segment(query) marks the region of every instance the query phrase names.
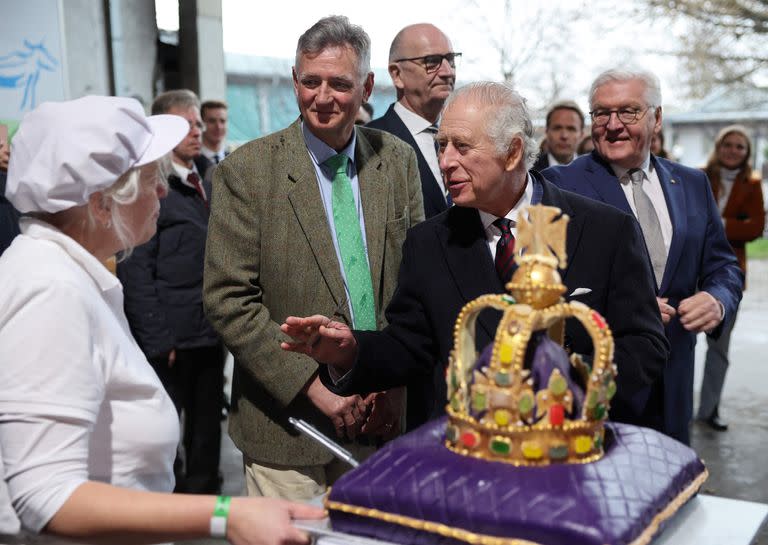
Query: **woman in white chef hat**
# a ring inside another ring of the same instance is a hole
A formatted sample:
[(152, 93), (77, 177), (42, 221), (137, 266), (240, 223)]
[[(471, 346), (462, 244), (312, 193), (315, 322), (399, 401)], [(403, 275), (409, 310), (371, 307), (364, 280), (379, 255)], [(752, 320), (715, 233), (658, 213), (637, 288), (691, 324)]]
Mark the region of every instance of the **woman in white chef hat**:
[(13, 142), (5, 195), (22, 214), (21, 233), (0, 259), (0, 442), (5, 478), (15, 510), (26, 529), (105, 543), (124, 542), (151, 543), (209, 536), (225, 537), (235, 544), (308, 543), (308, 537), (291, 526), (292, 518), (317, 518), (323, 513), (317, 508), (271, 499), (173, 495), (173, 462), (179, 437), (177, 414), (171, 401), (132, 336), (124, 314), (122, 286), (101, 262), (147, 241), (155, 234), (160, 199), (166, 194), (165, 177), (159, 171), (164, 157), (188, 134), (188, 121), (172, 114), (146, 117), (139, 103), (130, 98), (92, 96), (66, 102), (43, 104), (24, 118)]

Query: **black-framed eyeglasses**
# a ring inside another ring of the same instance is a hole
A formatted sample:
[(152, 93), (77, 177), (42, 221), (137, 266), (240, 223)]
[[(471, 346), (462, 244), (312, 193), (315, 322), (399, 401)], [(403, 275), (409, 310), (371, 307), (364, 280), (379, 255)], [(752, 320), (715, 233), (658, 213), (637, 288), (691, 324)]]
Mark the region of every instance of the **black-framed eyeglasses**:
[(616, 109), (597, 109), (589, 112), (594, 126), (601, 127), (606, 125), (610, 122), (611, 115), (615, 113), (620, 122), (626, 125), (630, 125), (635, 124), (643, 118), (649, 110), (656, 107), (650, 106), (643, 109), (639, 108), (632, 108), (628, 107)]
[(455, 68), (457, 60), (461, 57), (462, 53), (456, 52), (451, 52), (444, 54), (436, 54), (417, 57), (396, 59), (395, 62), (400, 62), (409, 61), (414, 62), (423, 66), (427, 73), (431, 73), (437, 71), (442, 64), (443, 60), (446, 60), (451, 67)]

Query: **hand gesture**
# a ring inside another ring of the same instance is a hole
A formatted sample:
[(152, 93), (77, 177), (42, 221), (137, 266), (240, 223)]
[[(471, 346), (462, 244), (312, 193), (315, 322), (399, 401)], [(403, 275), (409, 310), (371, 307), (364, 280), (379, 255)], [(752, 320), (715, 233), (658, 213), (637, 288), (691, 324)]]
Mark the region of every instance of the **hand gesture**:
[(694, 295), (681, 301), (678, 307), (678, 311), (681, 323), (686, 330), (694, 332), (709, 332), (716, 328), (722, 320), (722, 309), (720, 303), (712, 295), (705, 291), (699, 291)]
[(317, 408), (331, 420), (339, 437), (347, 436), (352, 440), (358, 435), (367, 416), (367, 403), (358, 395), (345, 397), (337, 395), (328, 390), (316, 375), (309, 384), (306, 390), (306, 395)]
[(661, 315), (662, 320), (664, 325), (667, 325), (671, 320), (677, 313), (674, 307), (668, 304), (668, 298), (663, 298), (657, 297), (657, 301)]
[(315, 315), (304, 318), (289, 316), (281, 326), (281, 331), (292, 338), (292, 342), (281, 342), (281, 349), (306, 354), (320, 363), (334, 366), (343, 371), (351, 369), (354, 363), (357, 353), (357, 346), (354, 336), (348, 326), (321, 315)]
[(383, 392), (369, 394), (365, 399), (365, 402), (372, 407), (371, 412), (361, 430), (363, 433), (376, 436), (380, 436), (385, 440), (389, 440), (399, 435), (400, 431), (403, 402), (404, 388), (400, 387)]

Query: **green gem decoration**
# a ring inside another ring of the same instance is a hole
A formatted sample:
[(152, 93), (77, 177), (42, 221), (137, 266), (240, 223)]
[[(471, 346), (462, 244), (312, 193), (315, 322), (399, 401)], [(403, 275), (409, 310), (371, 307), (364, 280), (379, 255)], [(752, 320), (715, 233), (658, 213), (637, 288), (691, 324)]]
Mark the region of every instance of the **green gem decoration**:
[(455, 426), (447, 426), (446, 431), (446, 439), (450, 442), (455, 443), (458, 439), (459, 432), (457, 427)]
[(477, 391), (473, 393), (472, 404), (473, 402), (473, 410), (477, 412), (487, 409), (488, 405), (488, 399), (486, 393)]
[(596, 420), (601, 420), (605, 417), (606, 413), (606, 408), (603, 404), (599, 403), (598, 403), (594, 409), (594, 416)]
[(451, 386), (453, 390), (459, 389), (458, 388), (458, 380), (455, 371), (451, 371)]
[(516, 301), (512, 296), (508, 295), (502, 295), (502, 300), (509, 304), (516, 304)]
[(511, 449), (511, 445), (507, 441), (500, 439), (494, 439), (490, 443), (489, 447), (492, 452), (497, 455), (502, 456), (509, 456)]
[(520, 413), (524, 415), (530, 413), (532, 410), (534, 405), (532, 396), (528, 393), (523, 393), (518, 402), (518, 408)]
[(499, 385), (504, 386), (508, 386), (511, 381), (509, 373), (504, 371), (500, 371), (496, 373), (495, 382)]
[(567, 445), (558, 445), (550, 447), (549, 452), (549, 458), (555, 460), (559, 460), (567, 458), (568, 454), (568, 449)]
[(596, 450), (600, 450), (602, 448), (603, 442), (601, 435), (597, 432), (594, 437), (594, 446)]
[(459, 399), (458, 396), (454, 395), (451, 400), (451, 407), (454, 411), (458, 411), (457, 412), (461, 410), (461, 404)]
[(550, 376), (548, 385), (550, 390), (553, 394), (558, 396), (562, 395), (566, 392), (567, 388), (567, 382), (562, 375)]
[(589, 392), (586, 403), (587, 408), (591, 410), (595, 408), (598, 402), (599, 398), (597, 391), (593, 390)]
[(608, 384), (606, 388), (606, 396), (609, 400), (613, 398), (616, 392), (617, 387), (615, 381), (611, 380)]

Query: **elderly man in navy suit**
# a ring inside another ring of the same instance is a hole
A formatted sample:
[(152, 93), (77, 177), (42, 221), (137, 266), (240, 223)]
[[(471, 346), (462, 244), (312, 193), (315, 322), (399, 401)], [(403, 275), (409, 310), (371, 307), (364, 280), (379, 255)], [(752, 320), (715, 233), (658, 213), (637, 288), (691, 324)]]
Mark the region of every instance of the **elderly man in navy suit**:
[(657, 423), (666, 434), (689, 444), (689, 429), (693, 408), (694, 350), (697, 332), (705, 332), (715, 337), (719, 335), (724, 318), (735, 313), (742, 295), (743, 277), (735, 256), (727, 241), (707, 177), (702, 172), (652, 155), (650, 149), (652, 136), (662, 127), (661, 93), (658, 78), (648, 71), (609, 70), (598, 76), (591, 86), (590, 101), (594, 150), (592, 154), (579, 157), (567, 166), (550, 168), (543, 172), (546, 177), (563, 188), (606, 203), (635, 215), (640, 223), (658, 289), (658, 305), (672, 350), (662, 380), (642, 394), (662, 401), (664, 409)]
[(429, 218), (446, 209), (451, 202), (440, 173), (434, 139), (440, 114), (446, 100), (454, 87), (456, 59), (462, 54), (453, 52), (450, 40), (444, 33), (431, 24), (415, 24), (403, 28), (395, 37), (391, 45), (389, 56), (389, 72), (397, 92), (397, 102), (391, 105), (383, 116), (368, 123), (368, 127), (383, 130), (395, 135), (413, 147), (416, 153), (421, 181), (425, 217)]
[[(558, 188), (531, 169), (536, 153), (531, 122), (523, 98), (505, 84), (482, 82), (459, 89), (447, 102), (437, 139), (440, 146), (440, 164), (455, 206), (409, 230), (404, 244), (398, 284), (387, 311), (388, 327), (379, 332), (351, 331), (347, 326), (324, 317), (288, 318), (281, 329), (295, 339), (282, 348), (307, 354), (344, 375), (331, 377), (329, 370), (320, 375), (326, 385), (337, 393), (350, 394), (408, 382), (409, 417), (420, 415), (407, 423), (410, 428), (443, 414), (446, 401), (445, 367), (453, 344), (454, 323), (464, 304), (486, 293), (502, 293), (512, 271), (495, 266), (495, 257), (503, 254), (504, 230), (515, 236), (517, 219), (531, 203), (558, 207), (570, 217), (567, 230), (568, 265), (560, 272), (570, 300), (579, 301), (600, 312), (611, 326), (616, 343), (615, 358), (619, 373), (617, 394), (612, 403), (611, 418), (643, 426), (654, 413), (638, 395), (660, 376), (669, 351), (656, 303), (653, 277), (637, 222), (630, 214)], [(589, 356), (594, 348), (584, 328), (569, 321), (565, 329), (567, 346), (575, 352)], [(482, 313), (476, 329), (476, 348), (481, 351), (494, 338), (500, 314)], [(420, 381), (422, 387), (417, 396), (411, 386)]]

